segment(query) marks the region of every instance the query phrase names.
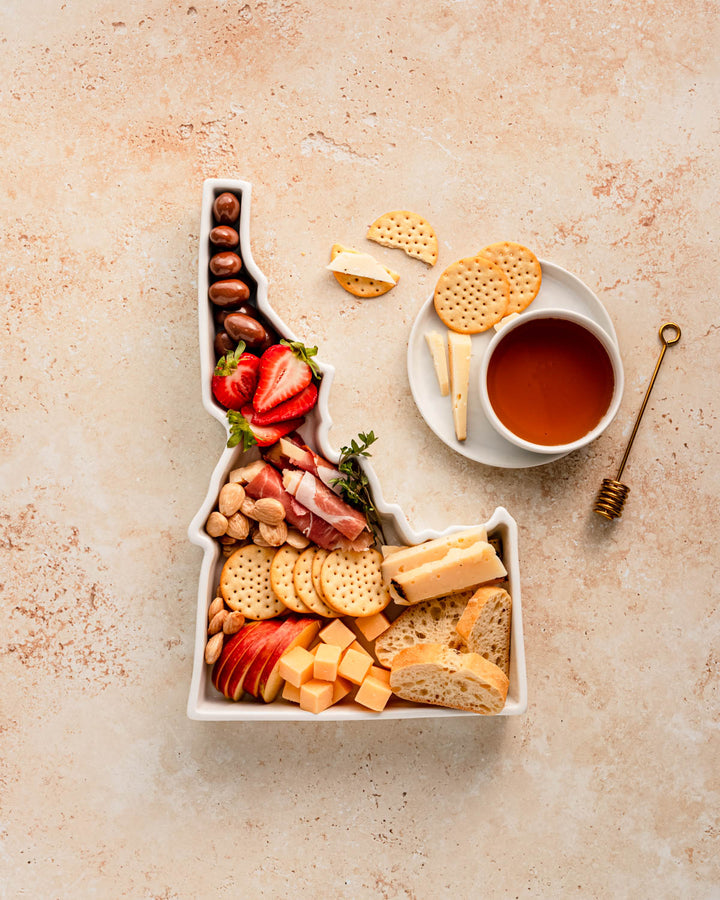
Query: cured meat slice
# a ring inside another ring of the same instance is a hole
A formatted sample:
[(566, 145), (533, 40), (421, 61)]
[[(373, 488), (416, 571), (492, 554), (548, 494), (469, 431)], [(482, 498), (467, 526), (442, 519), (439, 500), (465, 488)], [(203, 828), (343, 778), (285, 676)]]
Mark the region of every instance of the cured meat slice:
[(342, 477), (339, 470), (328, 461), (316, 453), (304, 443), (298, 434), (293, 432), (282, 438), (263, 452), (263, 458), (278, 469), (295, 468), (309, 472), (335, 493), (339, 493), (339, 489), (333, 483)]
[(307, 509), (330, 524), (351, 541), (356, 539), (367, 526), (366, 520), (363, 514), (346, 503), (310, 472), (284, 469), (282, 473), (283, 486), (299, 502)]
[(310, 540), (321, 548), (330, 550), (339, 549), (366, 549), (372, 545), (373, 537), (369, 532), (352, 541), (349, 540), (330, 524), (304, 507), (283, 487), (281, 474), (267, 462), (245, 486), (246, 493), (253, 499), (267, 497), (279, 500), (283, 506), (287, 522), (296, 528)]

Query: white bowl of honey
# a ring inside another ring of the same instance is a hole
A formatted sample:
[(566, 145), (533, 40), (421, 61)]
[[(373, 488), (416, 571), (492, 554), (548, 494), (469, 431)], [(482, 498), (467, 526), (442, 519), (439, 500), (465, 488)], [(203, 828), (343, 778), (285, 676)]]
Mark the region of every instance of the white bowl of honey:
[(619, 409), (624, 385), (622, 361), (617, 347), (609, 335), (589, 318), (576, 312), (559, 309), (544, 309), (524, 313), (503, 327), (490, 342), (480, 368), (480, 398), (485, 415), (494, 429), (510, 442), (529, 451), (548, 454), (567, 453), (585, 446), (597, 438), (609, 425)]

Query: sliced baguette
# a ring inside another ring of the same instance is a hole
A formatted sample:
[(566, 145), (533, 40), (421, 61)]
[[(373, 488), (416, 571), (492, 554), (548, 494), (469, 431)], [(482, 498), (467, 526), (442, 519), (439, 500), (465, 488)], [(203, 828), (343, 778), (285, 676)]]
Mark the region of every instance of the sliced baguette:
[(470, 650), (482, 656), (502, 669), (505, 674), (509, 675), (510, 634), (512, 601), (510, 595), (502, 588), (494, 586), (480, 587), (470, 598), (465, 609), (456, 624), (456, 631)]
[(390, 687), (397, 696), (410, 701), (447, 707), (488, 715), (497, 714), (503, 709), (508, 689), (508, 678), (497, 666), (475, 653), (464, 653), (436, 643), (416, 645), (401, 651), (393, 658), (390, 677)]
[(406, 608), (394, 621), (375, 641), (375, 654), (382, 665), (389, 667), (394, 656), (402, 650), (417, 644), (430, 643), (438, 643), (456, 649), (467, 650), (466, 644), (455, 629), (473, 593), (473, 588), (453, 595), (422, 602)]

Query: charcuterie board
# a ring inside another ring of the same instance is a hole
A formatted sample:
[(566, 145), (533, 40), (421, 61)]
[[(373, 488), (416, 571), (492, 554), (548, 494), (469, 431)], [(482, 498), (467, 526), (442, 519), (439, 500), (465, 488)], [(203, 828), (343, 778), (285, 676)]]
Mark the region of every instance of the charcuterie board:
[[(466, 711), (406, 701), (393, 696), (382, 711), (366, 710), (346, 699), (315, 715), (280, 697), (266, 704), (245, 696), (236, 703), (226, 698), (213, 685), (205, 654), (208, 637), (208, 611), (215, 597), (227, 557), (220, 542), (208, 533), (207, 522), (218, 503), (218, 496), (234, 472), (261, 458), (261, 448), (236, 446), (222, 449), (210, 477), (206, 498), (188, 528), (189, 539), (203, 551), (198, 588), (193, 672), (187, 709), (190, 718), (219, 721), (295, 721), (356, 720), (470, 715)], [(230, 433), (226, 411), (214, 395), (211, 386), (217, 360), (216, 321), (207, 295), (213, 281), (208, 268), (211, 255), (210, 233), (213, 226), (213, 205), (219, 195), (230, 192), (239, 200), (238, 236), (243, 278), (248, 287), (248, 300), (268, 327), (286, 341), (298, 341), (298, 337), (276, 314), (269, 299), (268, 281), (253, 260), (250, 245), (250, 218), (251, 184), (240, 180), (212, 179), (203, 184), (198, 275), (198, 307), (202, 397), (204, 408), (227, 428), (225, 442)], [(378, 514), (383, 544), (404, 547), (414, 546), (477, 525), (484, 525), (489, 539), (498, 548), (506, 571), (507, 590), (512, 597), (512, 612), (507, 696), (500, 715), (519, 715), (527, 708), (527, 690), (522, 627), (522, 612), (516, 523), (505, 509), (498, 507), (486, 523), (465, 523), (441, 532), (430, 529), (414, 531), (399, 506), (386, 502), (374, 471), (367, 459), (358, 459)], [(327, 440), (331, 422), (328, 405), (335, 367), (319, 351), (316, 358), (319, 386), (316, 405), (306, 413), (296, 433), (300, 440), (332, 465), (337, 465), (341, 455)], [(390, 621), (403, 610), (393, 600), (384, 611)]]

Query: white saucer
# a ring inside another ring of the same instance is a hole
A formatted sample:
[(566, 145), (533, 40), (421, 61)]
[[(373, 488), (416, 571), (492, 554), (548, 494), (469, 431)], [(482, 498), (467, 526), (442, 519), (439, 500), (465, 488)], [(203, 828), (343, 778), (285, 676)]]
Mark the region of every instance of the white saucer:
[[(455, 436), (450, 397), (440, 395), (430, 353), (425, 340), (425, 333), (434, 330), (445, 334), (447, 329), (435, 312), (432, 294), (419, 311), (412, 328), (408, 344), (407, 363), (409, 383), (417, 407), (427, 425), (448, 447), (467, 458), (492, 466), (504, 468), (524, 468), (543, 465), (563, 457), (566, 453), (540, 454), (522, 449), (507, 441), (491, 427), (481, 408), (477, 385), (481, 358), (495, 333), (493, 329), (472, 337), (472, 353), (468, 410), (468, 435), (466, 441), (460, 443)], [(579, 279), (558, 265), (541, 260), (543, 278), (539, 293), (528, 309), (557, 308), (579, 312), (590, 318), (606, 332), (616, 345), (617, 339), (610, 317), (597, 296)]]

